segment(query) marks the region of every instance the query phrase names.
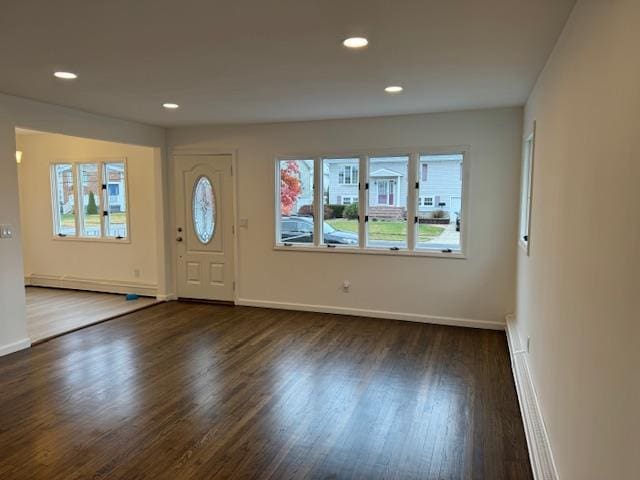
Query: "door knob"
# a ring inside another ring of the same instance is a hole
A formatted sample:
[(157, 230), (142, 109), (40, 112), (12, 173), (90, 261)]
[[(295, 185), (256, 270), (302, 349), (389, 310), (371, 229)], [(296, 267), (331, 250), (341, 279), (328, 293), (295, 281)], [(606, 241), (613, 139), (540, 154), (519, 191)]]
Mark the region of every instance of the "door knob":
[(183, 240), (183, 238), (181, 237), (177, 237), (176, 240), (178, 242), (182, 242)]

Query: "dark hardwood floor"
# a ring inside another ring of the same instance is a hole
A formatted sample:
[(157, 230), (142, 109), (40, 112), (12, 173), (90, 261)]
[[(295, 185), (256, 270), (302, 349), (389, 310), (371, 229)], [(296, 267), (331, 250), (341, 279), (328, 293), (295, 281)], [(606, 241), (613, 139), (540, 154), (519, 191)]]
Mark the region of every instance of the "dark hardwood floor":
[(532, 478), (504, 334), (499, 332), (323, 314), (173, 302), (157, 306), (81, 330), (0, 359), (0, 479), (172, 479), (257, 478), (528, 479)]

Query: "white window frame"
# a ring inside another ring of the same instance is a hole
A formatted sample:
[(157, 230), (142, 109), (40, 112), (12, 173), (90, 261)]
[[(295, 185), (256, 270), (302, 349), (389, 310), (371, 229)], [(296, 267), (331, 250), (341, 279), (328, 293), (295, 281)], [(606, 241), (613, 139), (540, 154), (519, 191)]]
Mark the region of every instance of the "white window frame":
[[(429, 165), (427, 164), (420, 164), (419, 167), (419, 181), (422, 182), (426, 182), (428, 181), (429, 173)], [(426, 169), (427, 174), (425, 177), (427, 178), (423, 178), (423, 176), (424, 166), (428, 167)]]
[[(358, 197), (357, 196), (353, 196), (345, 195), (347, 196), (342, 196), (341, 201), (341, 205), (349, 205), (358, 201)], [(345, 203), (345, 199), (349, 199), (349, 203)]]
[[(358, 174), (354, 176), (353, 167), (356, 165), (343, 165), (338, 173), (338, 185), (357, 185), (359, 181), (359, 176)], [(347, 167), (349, 170), (349, 176), (350, 182), (346, 182), (346, 171)], [(342, 173), (342, 181), (340, 181), (341, 175)], [(357, 173), (359, 172), (359, 164)]]
[[(416, 177), (416, 191), (419, 191), (422, 180), (422, 173), (420, 157), (424, 156), (449, 155), (462, 155), (462, 160), (460, 163), (462, 170), (461, 183), (460, 187), (461, 209), (464, 215), (460, 225), (459, 238), (459, 249), (449, 253), (466, 259), (467, 253), (467, 229), (469, 214), (469, 204), (468, 200), (469, 182), (469, 147), (461, 147), (457, 149), (430, 149), (422, 150), (418, 153), (416, 161), (417, 176)], [(429, 208), (436, 210), (443, 208), (450, 209), (450, 204), (443, 200), (443, 195), (425, 195), (423, 198), (431, 198), (432, 204)], [(417, 229), (419, 228), (418, 217), (415, 217), (416, 222), (414, 236), (415, 240), (414, 247), (416, 251), (425, 252), (433, 252), (435, 247), (427, 246), (419, 246), (417, 241), (418, 235)], [(438, 204), (435, 202), (437, 196), (440, 199)], [(442, 247), (436, 246), (435, 251)], [(444, 203), (444, 206), (440, 206), (439, 203)], [(456, 221), (450, 218), (450, 221)]]
[[(130, 218), (131, 207), (127, 158), (110, 158), (102, 159), (57, 160), (49, 163), (50, 177), (52, 224), (52, 230), (53, 240), (66, 241), (80, 241), (114, 243), (130, 243), (131, 239)], [(124, 164), (124, 195), (126, 207), (126, 226), (127, 236), (120, 238), (107, 235), (106, 220), (104, 215), (106, 194), (108, 196), (108, 183), (106, 177), (106, 165), (120, 163)], [(98, 206), (100, 215), (101, 237), (90, 237), (81, 235), (82, 225), (82, 213), (81, 190), (80, 165), (98, 165), (98, 171), (102, 181), (100, 199)], [(58, 232), (60, 221), (57, 198), (58, 192), (55, 165), (72, 165), (74, 188), (73, 192), (75, 205), (75, 235), (65, 235)]]
[[(387, 149), (350, 152), (330, 152), (277, 155), (274, 159), (275, 186), (273, 199), (275, 224), (274, 235), (274, 250), (285, 251), (347, 253), (400, 256), (418, 256), (463, 259), (468, 258), (468, 228), (470, 214), (468, 201), (470, 168), (470, 146), (433, 147)], [(394, 249), (366, 245), (367, 233), (368, 202), (359, 202), (359, 246), (326, 245), (322, 243), (322, 235), (316, 232), (323, 232), (323, 208), (326, 203), (323, 195), (324, 187), (323, 160), (339, 158), (359, 158), (359, 178), (358, 199), (368, 198), (369, 190), (369, 158), (374, 157), (388, 157), (409, 156), (408, 173), (407, 212), (408, 226), (406, 247)], [(410, 221), (418, 218), (418, 208), (420, 177), (419, 165), (421, 156), (428, 155), (463, 155), (462, 167), (463, 173), (461, 192), (461, 206), (464, 216), (460, 231), (460, 250), (416, 248), (418, 221)], [(314, 197), (314, 243), (291, 244), (280, 241), (280, 162), (289, 160), (314, 160), (315, 184)]]
[[(118, 241), (125, 240), (130, 236), (129, 223), (130, 213), (129, 196), (128, 172), (126, 158), (124, 161), (116, 160), (103, 161), (101, 167), (102, 168), (103, 184), (105, 187), (103, 190), (102, 201), (104, 206), (104, 210), (108, 210), (109, 200), (109, 181), (107, 177), (107, 165), (122, 163), (124, 166), (124, 193), (123, 197), (126, 208), (125, 215), (126, 213), (126, 228), (127, 236), (125, 237), (110, 236), (106, 233), (108, 229), (104, 217), (103, 218), (103, 225), (105, 229), (105, 233), (102, 234), (104, 238)], [(110, 216), (108, 221), (111, 221)], [(108, 202), (105, 205), (104, 202)], [(109, 210), (109, 216), (111, 213)]]
[(522, 164), (521, 187), (519, 232), (518, 242), (520, 246), (525, 252), (527, 256), (530, 254), (531, 232), (531, 217), (533, 190), (533, 179), (535, 156), (536, 123), (534, 120), (532, 131), (526, 135), (523, 140)]
[[(344, 167), (349, 166), (353, 175), (353, 168), (356, 167), (359, 175), (355, 177), (351, 176), (351, 184), (338, 182), (338, 185), (349, 185), (357, 187), (357, 195), (351, 194), (342, 196), (340, 203), (343, 205), (344, 198), (350, 198), (352, 203), (357, 203), (361, 197), (362, 187), (363, 186), (361, 168), (363, 159), (361, 155), (355, 154), (347, 154), (343, 155), (317, 155), (316, 160), (320, 165), (319, 170), (323, 172), (325, 161), (346, 160), (350, 160), (352, 164), (343, 166), (340, 171), (343, 171)], [(324, 202), (324, 195), (321, 195), (323, 202), (320, 206), (320, 211), (313, 214), (320, 217), (320, 227), (323, 233), (318, 240), (320, 248), (335, 249), (344, 249), (348, 250), (358, 248), (362, 245), (362, 221), (358, 221), (358, 247), (352, 245), (328, 244), (324, 242), (324, 206), (331, 204), (328, 202)], [(319, 188), (325, 192), (324, 175), (320, 175), (319, 178), (323, 178)], [(359, 211), (362, 206), (358, 205)], [(357, 164), (352, 161), (356, 160)]]
[[(418, 205), (423, 207), (432, 208), (434, 207), (434, 201), (435, 199), (433, 195), (428, 195), (424, 196), (420, 196), (419, 198)], [(429, 204), (426, 200), (430, 200)]]
[[(79, 229), (75, 236), (85, 239), (103, 238), (105, 230), (104, 199), (104, 191), (101, 187), (104, 183), (104, 167), (97, 162), (79, 162), (75, 164), (76, 172), (76, 181), (78, 186), (76, 199), (79, 203), (76, 212)], [(82, 235), (85, 228), (86, 214), (83, 212), (86, 207), (83, 202), (84, 195), (82, 181), (82, 167), (86, 165), (96, 166), (97, 175), (98, 179), (101, 179), (99, 190), (99, 195), (97, 207), (100, 224), (100, 235), (93, 237)]]
[[(322, 226), (322, 218), (318, 218), (318, 205), (324, 205), (323, 193), (322, 183), (318, 184), (316, 180), (318, 178), (323, 179), (322, 166), (317, 157), (309, 155), (289, 155), (287, 156), (278, 156), (275, 160), (274, 178), (275, 182), (275, 187), (274, 206), (275, 212), (274, 216), (275, 220), (275, 245), (278, 247), (299, 249), (319, 246), (319, 230)], [(287, 161), (306, 161), (308, 160), (313, 161), (313, 200), (314, 210), (313, 223), (314, 227), (313, 232), (313, 243), (281, 242), (281, 226), (282, 220), (280, 204), (280, 163)]]
[[(412, 180), (415, 176), (416, 168), (414, 160), (415, 155), (411, 151), (401, 150), (396, 150), (389, 153), (371, 153), (365, 156), (365, 162), (366, 174), (364, 183), (365, 189), (364, 200), (364, 219), (365, 227), (363, 232), (364, 238), (364, 247), (368, 252), (387, 251), (396, 253), (401, 252), (405, 254), (414, 254), (416, 249), (412, 247), (412, 241), (415, 235), (411, 227), (412, 222), (409, 220), (417, 216), (416, 191), (411, 188)], [(381, 206), (397, 207), (401, 202), (399, 195), (401, 191), (400, 182), (401, 176), (389, 176), (376, 179), (388, 182), (387, 195), (387, 203), (379, 203), (379, 183), (373, 186), (370, 176), (371, 160), (380, 157), (401, 158), (406, 158), (407, 172), (406, 171), (407, 195), (406, 203), (407, 215), (407, 234), (405, 245), (401, 247), (396, 246), (390, 247), (386, 247), (369, 244), (368, 226), (369, 208)], [(370, 193), (374, 192), (374, 202), (370, 202)], [(394, 204), (389, 203), (389, 199), (393, 193)]]
[[(50, 162), (50, 179), (51, 193), (52, 223), (54, 238), (75, 238), (78, 236), (79, 228), (79, 221), (77, 212), (79, 207), (77, 203), (77, 191), (78, 187), (77, 182), (76, 168), (74, 163), (69, 161)], [(73, 197), (75, 213), (74, 214), (74, 228), (75, 234), (73, 235), (62, 234), (59, 230), (61, 223), (61, 215), (59, 209), (58, 186), (58, 180), (56, 172), (56, 167), (60, 165), (71, 165), (71, 175), (73, 183)]]

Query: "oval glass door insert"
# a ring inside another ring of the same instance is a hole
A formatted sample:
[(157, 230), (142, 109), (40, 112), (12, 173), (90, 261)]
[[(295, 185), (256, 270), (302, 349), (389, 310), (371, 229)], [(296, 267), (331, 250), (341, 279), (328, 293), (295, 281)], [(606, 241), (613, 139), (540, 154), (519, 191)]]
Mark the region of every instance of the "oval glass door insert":
[(192, 217), (194, 230), (199, 241), (204, 244), (209, 243), (213, 237), (215, 229), (216, 215), (216, 207), (213, 186), (210, 180), (206, 176), (201, 176), (195, 184), (193, 192), (192, 207)]

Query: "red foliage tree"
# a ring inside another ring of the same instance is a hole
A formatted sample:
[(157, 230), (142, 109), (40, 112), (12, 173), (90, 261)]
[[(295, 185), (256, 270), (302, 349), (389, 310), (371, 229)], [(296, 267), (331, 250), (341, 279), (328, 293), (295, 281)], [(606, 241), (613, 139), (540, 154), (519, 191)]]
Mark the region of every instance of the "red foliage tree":
[(302, 186), (300, 178), (300, 170), (296, 161), (286, 161), (286, 168), (280, 167), (280, 195), (281, 215), (290, 215), (302, 190)]

